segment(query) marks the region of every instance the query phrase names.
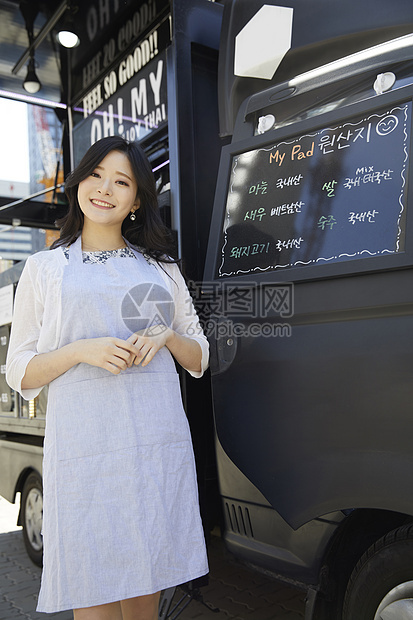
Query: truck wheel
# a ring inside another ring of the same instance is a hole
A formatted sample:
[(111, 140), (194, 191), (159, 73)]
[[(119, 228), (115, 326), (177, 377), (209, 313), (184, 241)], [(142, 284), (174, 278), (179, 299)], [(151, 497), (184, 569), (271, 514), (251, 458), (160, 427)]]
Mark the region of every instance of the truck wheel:
[(365, 552), (354, 569), (348, 584), (343, 607), (343, 620), (389, 620), (393, 618), (413, 617), (409, 615), (399, 615), (409, 610), (413, 596), (413, 524), (395, 529), (380, 539)]
[(43, 496), (42, 481), (39, 474), (33, 472), (28, 477), (24, 485), (21, 497), (21, 521), (23, 528), (23, 537), (25, 546), (28, 554), (32, 561), (39, 566), (42, 566), (43, 545), (42, 534), (43, 508)]

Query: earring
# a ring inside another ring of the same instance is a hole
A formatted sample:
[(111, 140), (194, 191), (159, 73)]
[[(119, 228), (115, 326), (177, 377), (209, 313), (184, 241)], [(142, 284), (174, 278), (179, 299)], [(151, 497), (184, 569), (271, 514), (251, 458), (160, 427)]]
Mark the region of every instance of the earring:
[(136, 216), (134, 211), (133, 210), (130, 214), (130, 218), (133, 222), (134, 221), (136, 220)]

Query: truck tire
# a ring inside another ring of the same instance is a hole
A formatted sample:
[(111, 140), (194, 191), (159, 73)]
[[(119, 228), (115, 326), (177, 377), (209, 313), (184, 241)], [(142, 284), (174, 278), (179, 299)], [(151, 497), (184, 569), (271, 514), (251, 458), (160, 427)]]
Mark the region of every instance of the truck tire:
[(21, 497), (21, 522), (23, 529), (23, 537), (25, 546), (28, 554), (32, 561), (38, 566), (42, 566), (43, 546), (42, 534), (43, 508), (43, 496), (42, 479), (38, 473), (32, 472), (25, 481)]
[(397, 610), (404, 606), (410, 605), (408, 599), (413, 599), (413, 525), (407, 525), (393, 530), (380, 539), (365, 552), (355, 567), (348, 583), (343, 606), (343, 620), (378, 620), (398, 617)]

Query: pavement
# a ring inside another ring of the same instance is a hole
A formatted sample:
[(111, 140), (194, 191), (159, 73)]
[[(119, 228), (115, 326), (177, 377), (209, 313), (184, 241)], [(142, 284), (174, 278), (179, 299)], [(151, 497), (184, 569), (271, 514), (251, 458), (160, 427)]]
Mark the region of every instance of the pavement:
[[(164, 617), (170, 620), (249, 620), (304, 620), (305, 594), (246, 567), (228, 553), (220, 537), (213, 534), (209, 547), (210, 574), (209, 583), (193, 592), (199, 600), (190, 599), (190, 593), (178, 588), (168, 612)], [(33, 564), (25, 552), (21, 529), (16, 525), (18, 508), (0, 497), (0, 620), (44, 620), (48, 619), (73, 620), (72, 611), (44, 615), (35, 611), (38, 591), (40, 586), (41, 569)]]

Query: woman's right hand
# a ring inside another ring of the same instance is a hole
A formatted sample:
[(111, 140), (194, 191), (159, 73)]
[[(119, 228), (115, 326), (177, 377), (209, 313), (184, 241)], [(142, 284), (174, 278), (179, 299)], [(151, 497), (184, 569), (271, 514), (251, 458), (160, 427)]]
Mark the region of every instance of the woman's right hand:
[(114, 337), (99, 337), (101, 338), (83, 339), (73, 342), (53, 351), (36, 355), (32, 358), (26, 367), (26, 371), (21, 383), (22, 389), (35, 389), (48, 384), (77, 364), (82, 362), (105, 369), (115, 375), (127, 368), (130, 363), (139, 353), (138, 348), (130, 342)]
[(101, 338), (84, 339), (77, 341), (79, 361), (87, 364), (105, 369), (115, 375), (126, 369), (130, 364), (131, 356), (136, 356), (139, 352), (138, 348), (130, 342), (114, 337), (99, 337)]

